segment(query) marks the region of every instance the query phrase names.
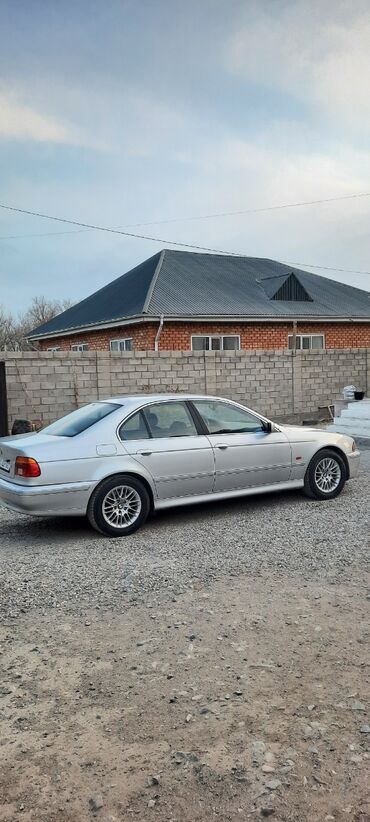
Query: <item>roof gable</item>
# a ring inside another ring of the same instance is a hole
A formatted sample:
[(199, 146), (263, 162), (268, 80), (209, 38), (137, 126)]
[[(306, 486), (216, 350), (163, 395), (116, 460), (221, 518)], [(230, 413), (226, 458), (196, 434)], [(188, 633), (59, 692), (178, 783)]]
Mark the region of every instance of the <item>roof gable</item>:
[(268, 278), (264, 278), (261, 282), (269, 298), (273, 300), (284, 301), (306, 301), (313, 302), (311, 297), (298, 278), (295, 273), (291, 272), (288, 276), (284, 275)]

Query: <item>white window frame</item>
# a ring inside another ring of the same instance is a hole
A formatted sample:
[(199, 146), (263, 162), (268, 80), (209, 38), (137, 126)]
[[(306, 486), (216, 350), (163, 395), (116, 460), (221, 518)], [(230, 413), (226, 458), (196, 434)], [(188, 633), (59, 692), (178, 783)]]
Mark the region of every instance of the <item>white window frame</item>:
[[(221, 351), (228, 350), (236, 350), (234, 351), (240, 350), (240, 335), (234, 334), (213, 334), (209, 335), (205, 334), (199, 334), (197, 335), (191, 335), (191, 347), (192, 351), (197, 350), (195, 351), (208, 350), (208, 351), (217, 350)], [(209, 343), (209, 349), (193, 349), (193, 340), (198, 338), (207, 339), (208, 337)], [(235, 349), (224, 349), (223, 345), (223, 341), (225, 337), (229, 338), (230, 337), (234, 338), (238, 340), (238, 347)], [(221, 345), (220, 349), (212, 349), (211, 344), (211, 340), (216, 338), (221, 340)]]
[[(308, 334), (304, 333), (300, 333), (295, 335), (297, 340), (299, 337), (300, 343), (300, 347), (295, 350), (305, 351), (309, 350), (320, 351), (325, 349), (325, 335), (320, 333)], [(322, 348), (313, 348), (312, 343), (312, 339), (318, 337), (322, 338), (323, 342)], [(310, 342), (309, 348), (302, 348), (302, 338), (309, 338)], [(289, 350), (293, 350), (289, 344), (290, 340), (293, 340), (294, 336), (293, 334), (288, 334), (288, 346)]]
[[(134, 347), (133, 344), (133, 338), (127, 337), (129, 338), (117, 338), (110, 340), (110, 351), (116, 351), (121, 352), (132, 351)], [(112, 346), (114, 343), (118, 343), (120, 346), (123, 342), (124, 346), (123, 348), (113, 349)], [(131, 345), (128, 349), (126, 346), (127, 343), (130, 343)]]
[(71, 351), (74, 352), (83, 352), (89, 350), (89, 344), (87, 343), (77, 343), (79, 344), (75, 344), (71, 345)]
[(50, 352), (57, 352), (61, 350), (61, 347), (59, 346), (54, 346), (56, 347), (51, 347), (47, 348), (47, 351)]

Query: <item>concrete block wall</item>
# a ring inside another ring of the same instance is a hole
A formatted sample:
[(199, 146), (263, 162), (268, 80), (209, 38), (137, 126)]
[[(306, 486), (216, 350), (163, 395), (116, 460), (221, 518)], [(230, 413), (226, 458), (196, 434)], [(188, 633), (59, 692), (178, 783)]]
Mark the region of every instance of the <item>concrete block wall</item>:
[(9, 421), (10, 427), (16, 418), (27, 418), (45, 424), (92, 400), (129, 393), (151, 393), (184, 392), (216, 394), (244, 403), (270, 417), (288, 417), (294, 414), (304, 415), (341, 397), (343, 386), (352, 382), (363, 391), (370, 389), (370, 349), (343, 349), (292, 353), (286, 350), (254, 350), (211, 352), (144, 351), (113, 353), (104, 351), (72, 352), (0, 352), (0, 357), (6, 364)]

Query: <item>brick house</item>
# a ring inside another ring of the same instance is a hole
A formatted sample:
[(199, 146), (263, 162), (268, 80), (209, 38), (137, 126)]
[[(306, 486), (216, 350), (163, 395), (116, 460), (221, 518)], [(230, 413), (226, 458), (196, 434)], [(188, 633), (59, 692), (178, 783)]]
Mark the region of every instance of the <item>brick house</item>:
[(32, 332), (28, 339), (38, 342), (42, 350), (106, 350), (117, 351), (144, 350), (217, 350), (307, 348), (370, 348), (370, 293), (338, 282), (267, 259), (163, 250)]

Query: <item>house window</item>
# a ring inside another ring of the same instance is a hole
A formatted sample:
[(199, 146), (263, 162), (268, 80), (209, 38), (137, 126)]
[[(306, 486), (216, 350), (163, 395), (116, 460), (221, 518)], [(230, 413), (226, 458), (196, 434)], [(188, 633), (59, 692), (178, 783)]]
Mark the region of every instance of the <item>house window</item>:
[(193, 351), (216, 350), (240, 350), (240, 335), (221, 335), (203, 336), (193, 335), (191, 339)]
[[(315, 350), (324, 349), (325, 343), (324, 335), (318, 334), (296, 334), (296, 350)], [(293, 349), (294, 345), (294, 335), (288, 335), (288, 345), (289, 349)]]
[(110, 340), (110, 351), (118, 351), (120, 352), (125, 351), (133, 351), (133, 342), (132, 338), (122, 338), (118, 339)]
[(87, 351), (89, 348), (88, 343), (78, 343), (80, 344), (75, 344), (71, 346), (71, 351), (80, 352)]
[(61, 350), (60, 346), (54, 346), (56, 347), (51, 347), (47, 348), (47, 351), (50, 352), (57, 352)]

